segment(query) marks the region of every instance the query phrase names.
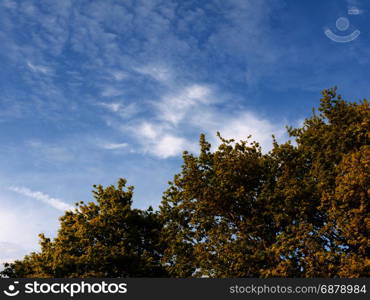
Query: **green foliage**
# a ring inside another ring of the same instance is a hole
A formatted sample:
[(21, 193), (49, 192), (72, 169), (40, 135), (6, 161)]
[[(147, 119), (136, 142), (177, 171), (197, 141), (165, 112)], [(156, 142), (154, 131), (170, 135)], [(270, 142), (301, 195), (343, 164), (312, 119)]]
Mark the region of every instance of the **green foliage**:
[[(305, 196), (299, 196), (301, 211), (306, 211), (298, 221), (297, 225), (289, 226), (278, 239), (278, 243), (274, 247), (275, 254), (293, 258), (288, 260), (282, 260), (276, 268), (267, 272), (268, 275), (287, 276), (322, 277), (331, 277), (335, 276), (348, 277), (370, 276), (369, 207), (369, 165), (365, 158), (369, 151), (369, 140), (370, 116), (369, 103), (365, 100), (358, 103), (350, 103), (345, 101), (336, 93), (336, 89), (324, 90), (318, 114), (305, 121), (303, 128), (289, 130), (290, 135), (295, 137), (297, 142), (296, 150), (302, 162), (296, 165), (299, 169), (304, 171), (294, 190), (311, 191)], [(360, 243), (355, 246), (353, 239)], [(292, 262), (295, 267), (291, 272)]]
[(272, 216), (265, 208), (267, 204), (264, 199), (258, 199), (257, 195), (261, 193), (262, 185), (268, 173), (268, 165), (257, 143), (248, 146), (245, 142), (237, 143), (232, 147), (232, 141), (224, 140), (217, 151), (212, 153), (209, 145), (201, 135), (200, 145), (202, 150), (198, 158), (185, 152), (184, 157), (184, 164), (181, 174), (177, 175), (164, 196), (161, 208), (161, 214), (165, 223), (162, 236), (168, 246), (165, 252), (164, 261), (169, 264), (169, 270), (173, 275), (181, 277), (194, 276), (231, 277), (259, 276), (259, 270), (269, 263), (270, 258), (266, 256), (265, 249), (275, 241), (274, 228)]
[(174, 177), (163, 197), (159, 211), (131, 209), (133, 188), (129, 187), (125, 190), (125, 182), (122, 178), (118, 183), (118, 188), (97, 186), (94, 195), (97, 201), (88, 204), (80, 203), (74, 212), (66, 212), (60, 220), (61, 226), (57, 236), (53, 241), (41, 235), (41, 252), (28, 255), (23, 259), (7, 265), (1, 275), (12, 277), (158, 277), (162, 276), (187, 277), (370, 277), (370, 144), (370, 113), (369, 104), (366, 100), (356, 103), (344, 101), (335, 89), (324, 90), (318, 113), (305, 120), (302, 128), (287, 128), (294, 143), (279, 144), (274, 140), (272, 151), (264, 154), (257, 142), (226, 140), (222, 138), (220, 146), (214, 152), (203, 134), (200, 139), (200, 155), (195, 155), (185, 152), (183, 156), (184, 161), (181, 172)]
[(132, 201), (133, 187), (129, 187), (125, 190), (126, 181), (120, 178), (117, 188), (110, 186), (104, 189), (101, 185), (95, 187), (93, 193), (97, 203), (91, 202), (87, 204), (80, 202), (74, 212), (68, 211), (60, 219), (60, 227), (57, 237), (53, 240), (48, 239), (44, 235), (40, 235), (41, 241), (41, 252), (31, 254), (20, 261), (7, 265), (2, 274), (11, 277), (162, 277), (167, 274), (159, 262), (163, 251), (159, 243), (159, 235), (162, 226), (156, 213), (150, 209), (143, 211), (131, 208)]
[(335, 88), (323, 91), (319, 113), (306, 120), (302, 128), (288, 128), (289, 135), (295, 138), (296, 146), (289, 142), (279, 145), (276, 141), (271, 152), (263, 155), (257, 143), (224, 141), (215, 152), (210, 152), (210, 146), (202, 136), (200, 142), (201, 152), (198, 157), (185, 152), (182, 172), (175, 176), (164, 196), (161, 207), (164, 226), (162, 237), (167, 246), (163, 259), (171, 275), (177, 277), (201, 276), (218, 277), (332, 277), (336, 276), (347, 277), (370, 276), (369, 164), (369, 103), (365, 100), (359, 103), (349, 103), (337, 96)]

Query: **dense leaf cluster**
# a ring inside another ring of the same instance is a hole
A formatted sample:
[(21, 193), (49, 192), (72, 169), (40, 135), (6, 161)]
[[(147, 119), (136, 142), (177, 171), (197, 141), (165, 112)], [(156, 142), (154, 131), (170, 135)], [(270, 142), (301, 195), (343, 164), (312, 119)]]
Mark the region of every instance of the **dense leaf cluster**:
[(220, 137), (222, 143), (215, 152), (202, 134), (200, 140), (200, 155), (184, 153), (182, 171), (176, 175), (165, 192), (158, 212), (131, 208), (132, 200), (132, 187), (125, 188), (125, 181), (121, 179), (116, 187), (112, 186), (105, 188), (98, 186), (94, 192), (96, 202), (78, 204), (75, 211), (66, 212), (60, 220), (61, 226), (56, 239), (50, 240), (41, 235), (41, 251), (27, 256), (23, 259), (7, 265), (2, 275), (13, 277), (250, 277), (368, 277), (370, 273), (370, 114), (369, 103), (365, 100), (355, 103), (346, 102), (336, 93), (336, 89), (324, 90), (318, 112), (305, 120), (301, 128), (287, 128), (293, 142), (278, 144), (275, 140), (271, 152), (263, 154), (258, 143), (254, 142), (226, 140)]
[(156, 213), (150, 208), (145, 211), (131, 208), (133, 191), (133, 187), (126, 188), (126, 183), (125, 179), (119, 179), (117, 187), (110, 186), (105, 189), (101, 186), (95, 186), (94, 194), (96, 201), (86, 204), (82, 202), (77, 203), (75, 211), (68, 211), (60, 219), (60, 228), (57, 236), (53, 241), (41, 234), (41, 251), (37, 253), (32, 253), (21, 260), (5, 266), (2, 276), (15, 277), (126, 277), (132, 276), (137, 277), (162, 277), (168, 274), (160, 262), (163, 249), (160, 245), (160, 235), (162, 224)]

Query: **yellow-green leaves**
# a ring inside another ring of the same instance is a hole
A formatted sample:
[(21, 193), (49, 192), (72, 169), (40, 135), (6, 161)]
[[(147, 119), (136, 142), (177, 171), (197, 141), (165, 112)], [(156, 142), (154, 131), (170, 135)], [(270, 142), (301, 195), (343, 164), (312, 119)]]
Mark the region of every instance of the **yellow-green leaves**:
[(369, 103), (365, 100), (358, 103), (347, 102), (336, 93), (336, 89), (324, 90), (318, 114), (306, 119), (302, 128), (288, 128), (289, 133), (296, 143), (287, 142), (279, 145), (274, 139), (273, 148), (268, 154), (262, 154), (259, 144), (254, 142), (227, 140), (220, 136), (221, 144), (215, 152), (202, 134), (200, 138), (200, 152), (198, 156), (184, 152), (182, 171), (176, 175), (163, 196), (159, 212), (154, 212), (151, 208), (145, 211), (131, 208), (134, 187), (126, 187), (125, 179), (120, 179), (117, 187), (95, 186), (94, 195), (96, 202), (78, 204), (75, 212), (67, 212), (60, 219), (60, 230), (53, 241), (41, 235), (41, 252), (28, 255), (23, 259), (7, 265), (1, 275), (13, 277), (117, 277), (134, 276), (157, 277), (161, 276), (190, 277), (359, 277), (370, 276), (370, 114)]
[(78, 204), (74, 212), (67, 212), (60, 219), (60, 228), (57, 236), (53, 241), (40, 234), (41, 252), (32, 254), (21, 260), (7, 266), (3, 274), (12, 277), (161, 277), (167, 274), (159, 262), (164, 248), (159, 244), (159, 237), (161, 226), (158, 216), (150, 209), (146, 211), (131, 208), (133, 187), (126, 187), (125, 179), (119, 179), (117, 187), (111, 186), (104, 188), (100, 185), (95, 187), (93, 193), (97, 203)]
[(273, 149), (263, 156), (258, 144), (221, 139), (222, 143), (214, 153), (202, 134), (200, 141), (201, 152), (198, 157), (185, 153), (182, 172), (175, 177), (162, 201), (161, 215), (165, 224), (162, 239), (168, 244), (163, 260), (172, 276), (249, 277), (331, 277), (335, 276), (350, 277), (369, 276), (370, 243), (369, 180), (369, 133), (369, 105), (366, 100), (356, 103), (346, 102), (336, 93), (336, 89), (324, 90), (318, 114), (306, 119), (302, 128), (288, 128), (291, 137), (296, 139), (296, 147), (289, 143), (279, 145), (275, 140)]

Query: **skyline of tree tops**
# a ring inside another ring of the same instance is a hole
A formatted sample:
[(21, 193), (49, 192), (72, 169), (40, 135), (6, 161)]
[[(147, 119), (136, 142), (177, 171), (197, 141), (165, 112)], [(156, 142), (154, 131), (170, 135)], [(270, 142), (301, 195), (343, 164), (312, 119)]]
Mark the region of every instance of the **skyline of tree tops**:
[(253, 141), (237, 141), (225, 139), (219, 134), (221, 145), (214, 152), (204, 135), (200, 136), (200, 155), (184, 152), (182, 169), (169, 184), (158, 210), (132, 208), (133, 188), (122, 178), (118, 180), (117, 186), (94, 186), (94, 202), (78, 202), (74, 211), (67, 211), (60, 219), (60, 228), (54, 240), (40, 235), (41, 251), (32, 253), (21, 259), (5, 265), (5, 269), (0, 274), (5, 277), (240, 277), (369, 277), (370, 273), (370, 110), (368, 101), (350, 102), (344, 100), (333, 87), (323, 91), (318, 110), (305, 120), (301, 127), (287, 129), (292, 140), (281, 144), (274, 140), (273, 149), (267, 153), (263, 153), (260, 145)]

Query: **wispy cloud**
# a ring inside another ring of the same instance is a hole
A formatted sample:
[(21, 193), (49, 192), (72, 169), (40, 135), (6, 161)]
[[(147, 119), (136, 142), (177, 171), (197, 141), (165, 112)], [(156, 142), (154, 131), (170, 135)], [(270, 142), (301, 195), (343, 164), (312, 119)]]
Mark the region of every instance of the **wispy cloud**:
[(269, 120), (249, 111), (243, 111), (230, 116), (218, 116), (216, 115), (212, 117), (215, 125), (216, 120), (218, 124), (210, 127), (211, 131), (219, 131), (224, 138), (230, 139), (234, 139), (237, 141), (246, 140), (249, 135), (251, 136), (251, 141), (255, 141), (259, 142), (264, 152), (266, 152), (272, 148), (272, 135), (274, 134), (277, 139), (281, 141), (287, 138), (285, 128), (283, 127), (283, 123), (275, 124), (270, 121)]
[(132, 117), (137, 113), (139, 112), (139, 109), (136, 103), (129, 103), (127, 104), (119, 102), (99, 102), (96, 104), (118, 115), (123, 118), (127, 118)]
[(27, 62), (27, 65), (31, 71), (45, 74), (49, 74), (51, 71), (51, 69), (50, 68), (45, 66), (32, 64), (31, 62)]
[(102, 147), (103, 149), (112, 150), (116, 150), (126, 148), (128, 147), (128, 144), (126, 143), (106, 143), (108, 144), (103, 144)]
[(105, 88), (104, 89), (102, 93), (101, 92), (102, 97), (115, 97), (123, 94), (123, 91), (114, 87), (109, 87), (109, 86)]
[(58, 223), (59, 210), (50, 210), (48, 206), (43, 207), (38, 201), (22, 201), (18, 195), (8, 190), (4, 185), (0, 185), (0, 228), (3, 230), (0, 230), (0, 264), (4, 262), (10, 262), (19, 259), (33, 251), (39, 250), (38, 238), (38, 234), (42, 232), (49, 236), (54, 236), (59, 224)]
[[(272, 148), (272, 133), (280, 141), (286, 138), (283, 123), (274, 123), (245, 107), (227, 108), (228, 100), (215, 87), (199, 83), (183, 84), (177, 83), (169, 85), (163, 91), (163, 95), (156, 101), (149, 101), (153, 107), (151, 119), (134, 122), (131, 126), (124, 125), (120, 126), (123, 132), (129, 131), (140, 147), (138, 151), (151, 154), (160, 158), (167, 158), (177, 156), (186, 150), (193, 152), (197, 151), (198, 138), (200, 133), (205, 133), (213, 145), (217, 146), (220, 142), (215, 133), (219, 131), (223, 137), (238, 140), (245, 140), (251, 135), (251, 139), (260, 143), (264, 152)], [(217, 105), (223, 105), (224, 110), (220, 111)]]
[(127, 73), (120, 71), (114, 70), (110, 72), (113, 78), (118, 81), (121, 81), (127, 78), (128, 78), (128, 77)]
[[(144, 208), (151, 193), (154, 202), (159, 200), (164, 185), (172, 171), (165, 172), (165, 168), (175, 170), (179, 162), (155, 160), (180, 157), (182, 151), (198, 152), (198, 135), (203, 132), (214, 146), (218, 146), (217, 131), (225, 138), (245, 139), (250, 135), (261, 144), (264, 151), (271, 149), (271, 133), (281, 140), (285, 139), (283, 110), (300, 119), (316, 95), (306, 90), (317, 91), (328, 84), (347, 85), (347, 90), (358, 93), (356, 97), (367, 91), (366, 77), (353, 60), (369, 64), (368, 46), (360, 47), (362, 43), (368, 45), (365, 33), (357, 43), (333, 49), (315, 30), (330, 14), (319, 6), (315, 6), (316, 12), (298, 13), (296, 3), (286, 6), (283, 1), (268, 0), (192, 1), (191, 6), (185, 1), (140, 0), (136, 1), (59, 1), (5, 0), (0, 2), (0, 60), (1, 64), (0, 121), (2, 126), (1, 169), (16, 187), (16, 191), (8, 193), (20, 200), (13, 206), (19, 208), (10, 219), (0, 206), (0, 228), (19, 228), (19, 231), (0, 230), (0, 241), (14, 241), (13, 236), (37, 236), (38, 229), (31, 232), (27, 223), (33, 224), (53, 214), (55, 221), (60, 211), (72, 207), (60, 199), (87, 198), (90, 183), (111, 181), (118, 176), (127, 176), (130, 181), (135, 178), (138, 191), (145, 186), (141, 198), (136, 198)], [(60, 188), (57, 199), (38, 191), (41, 182), (48, 185), (48, 190)], [(361, 1), (347, 0), (348, 7), (354, 7), (361, 12), (367, 10), (366, 6), (358, 7)], [(33, 205), (28, 211), (18, 206), (27, 196), (39, 201), (23, 201)], [(14, 242), (21, 245), (36, 244), (36, 241), (26, 242), (21, 239)], [(346, 8), (346, 1), (332, 6), (342, 10)], [(141, 179), (150, 177), (154, 173), (159, 173), (154, 182)], [(362, 16), (351, 19), (356, 28)], [(342, 76), (350, 68), (352, 77)], [(33, 216), (20, 220), (27, 212)], [(302, 103), (297, 104), (297, 98), (302, 96)], [(126, 166), (122, 175), (122, 160)], [(56, 229), (56, 224), (44, 227)], [(20, 187), (27, 181), (27, 188)]]
[(170, 81), (173, 77), (173, 75), (170, 69), (163, 65), (159, 64), (149, 64), (151, 65), (146, 65), (139, 67), (134, 68), (134, 72), (135, 71), (143, 75), (144, 75), (148, 76), (157, 81), (164, 83)]
[(158, 118), (171, 123), (176, 124), (183, 120), (190, 111), (195, 108), (200, 108), (202, 105), (211, 103), (211, 89), (205, 85), (197, 84), (193, 84), (191, 85), (163, 97), (157, 102), (153, 104), (158, 110)]
[(122, 108), (122, 104), (120, 103), (112, 103), (100, 102), (97, 104), (113, 112), (117, 112), (121, 110)]
[(162, 122), (153, 122), (143, 121), (143, 122), (134, 126), (131, 130), (135, 137), (137, 142), (141, 147), (141, 152), (148, 153), (163, 159), (179, 155), (186, 149), (194, 150), (194, 146), (191, 145), (191, 141), (184, 137), (184, 132), (180, 133), (175, 131), (175, 129)]
[(33, 191), (25, 187), (22, 187), (13, 186), (9, 187), (10, 190), (22, 195), (41, 201), (51, 206), (52, 207), (61, 211), (69, 210), (73, 210), (75, 208), (74, 207), (68, 204), (57, 198), (54, 198), (46, 194), (39, 191)]
[(155, 141), (154, 142), (151, 148), (149, 148), (149, 152), (161, 158), (166, 158), (176, 156), (186, 149), (186, 147), (189, 147), (189, 144), (185, 138), (180, 137), (168, 134), (165, 134), (157, 140)]

